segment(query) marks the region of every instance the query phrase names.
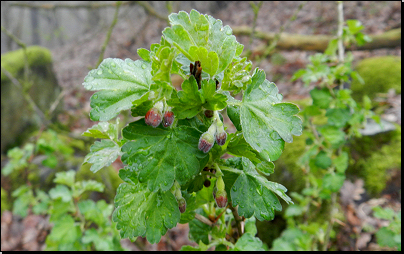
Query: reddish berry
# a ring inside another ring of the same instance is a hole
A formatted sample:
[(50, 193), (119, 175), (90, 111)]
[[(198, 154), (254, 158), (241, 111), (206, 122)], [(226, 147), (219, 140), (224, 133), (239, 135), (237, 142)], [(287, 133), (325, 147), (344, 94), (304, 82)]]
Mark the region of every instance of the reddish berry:
[(216, 193), (216, 195), (214, 195), (216, 203), (218, 207), (223, 208), (227, 206), (228, 199), (227, 198), (227, 194), (225, 190), (218, 190)]
[(163, 126), (166, 127), (171, 126), (174, 120), (174, 115), (172, 111), (167, 111), (164, 113), (163, 122)]
[(213, 117), (213, 111), (211, 110), (205, 110), (205, 112), (204, 113), (207, 118), (209, 118)]
[(220, 133), (217, 133), (215, 137), (216, 137), (216, 140), (217, 144), (221, 146), (225, 144), (227, 136), (227, 133), (224, 131)]
[(182, 196), (181, 198), (177, 200), (180, 212), (183, 213), (186, 211), (186, 201)]
[(213, 135), (208, 132), (205, 132), (201, 137), (198, 144), (198, 149), (204, 152), (205, 153), (209, 152), (209, 150), (213, 147), (214, 143), (214, 140)]
[(208, 179), (207, 178), (204, 182), (204, 186), (208, 188), (211, 184), (210, 180)]
[(145, 118), (145, 122), (146, 124), (151, 126), (155, 128), (156, 127), (161, 123), (162, 119), (161, 114), (159, 110), (153, 107), (147, 112)]

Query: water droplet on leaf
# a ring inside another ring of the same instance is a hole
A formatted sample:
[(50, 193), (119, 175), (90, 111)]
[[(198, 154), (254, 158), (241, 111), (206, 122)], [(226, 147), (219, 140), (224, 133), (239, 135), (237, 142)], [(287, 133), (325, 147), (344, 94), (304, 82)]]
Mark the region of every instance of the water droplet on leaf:
[(102, 70), (98, 70), (97, 73), (98, 75), (102, 75), (103, 71)]
[(147, 65), (146, 67), (146, 64), (143, 64), (141, 65), (142, 69), (146, 69)]
[(88, 78), (87, 76), (86, 82), (90, 82), (95, 79), (93, 78), (95, 77), (90, 76)]

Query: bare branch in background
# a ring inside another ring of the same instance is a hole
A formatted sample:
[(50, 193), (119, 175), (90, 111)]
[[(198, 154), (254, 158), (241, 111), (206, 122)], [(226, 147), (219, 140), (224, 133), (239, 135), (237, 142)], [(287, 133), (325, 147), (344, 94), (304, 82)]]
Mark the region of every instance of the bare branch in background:
[[(278, 42), (276, 48), (280, 50), (300, 50), (307, 51), (311, 50), (321, 52), (325, 51), (330, 40), (334, 38), (334, 36), (328, 35), (310, 35), (294, 34), (282, 33)], [(355, 46), (347, 47), (347, 49), (364, 50), (370, 50), (382, 48), (393, 48), (401, 45), (401, 28), (393, 29), (380, 34), (368, 35), (373, 40), (362, 46)], [(233, 34), (239, 36), (241, 35), (250, 36), (252, 32), (252, 28), (246, 26), (233, 27)], [(275, 39), (276, 33), (268, 33), (257, 30), (254, 36), (257, 38), (270, 42)], [(252, 50), (254, 55), (262, 55), (267, 47), (267, 45), (263, 45)]]
[(5, 28), (2, 25), (1, 27), (1, 31), (3, 32), (19, 46), (22, 48), (23, 48), (24, 56), (24, 79), (26, 82), (27, 84), (28, 80), (29, 71), (28, 64), (28, 58), (26, 48), (26, 44), (21, 41)]
[[(285, 24), (281, 26), (279, 31), (275, 35), (273, 39), (266, 49), (262, 55), (254, 65), (257, 66), (259, 66), (263, 59), (267, 58), (267, 56), (271, 54), (277, 45), (279, 41), (281, 35), (286, 28), (288, 28), (292, 21), (296, 20), (297, 15), (303, 7), (307, 2), (307, 1), (303, 2), (297, 7), (297, 8), (291, 17)], [(253, 31), (252, 34), (254, 31), (253, 29)]]
[(97, 68), (102, 61), (104, 57), (105, 50), (107, 46), (110, 39), (111, 34), (113, 29), (117, 22), (118, 18), (119, 8), (121, 4), (121, 3), (119, 0), (116, 5), (116, 9), (113, 20), (109, 29), (107, 33), (107, 35), (103, 45), (101, 49), (101, 51), (98, 62), (97, 63), (95, 68)]
[(7, 70), (2, 67), (1, 66), (1, 71), (5, 74), (18, 89), (20, 89), (25, 99), (39, 118), (38, 124), (39, 126), (44, 125), (46, 126), (49, 125), (49, 121), (46, 118), (44, 114), (35, 103), (34, 101), (28, 93), (24, 91), (23, 87), (18, 80), (11, 75)]
[[(112, 7), (116, 7), (117, 3), (117, 2), (106, 3), (98, 2), (82, 3), (78, 4), (74, 4), (52, 3), (42, 3), (22, 2), (15, 2), (8, 4), (11, 6), (20, 7), (24, 7), (36, 9), (45, 9), (52, 10), (62, 8), (68, 8), (72, 9), (83, 8), (97, 8)], [(124, 1), (120, 4), (123, 5), (131, 5), (135, 3), (131, 1)]]
[(252, 31), (249, 42), (247, 50), (250, 52), (251, 50), (251, 46), (254, 36), (256, 27), (256, 23), (259, 11), (263, 3), (263, 1), (261, 1), (257, 4), (259, 5), (255, 5), (255, 3), (251, 1), (250, 4), (252, 8), (254, 13), (254, 17), (253, 22)]

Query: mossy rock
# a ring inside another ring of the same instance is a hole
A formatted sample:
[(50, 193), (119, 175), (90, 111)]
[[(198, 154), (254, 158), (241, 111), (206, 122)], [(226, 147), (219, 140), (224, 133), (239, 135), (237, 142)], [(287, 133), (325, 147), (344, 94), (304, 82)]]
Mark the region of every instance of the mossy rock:
[[(8, 52), (1, 55), (1, 66), (5, 69), (14, 77), (19, 76), (24, 69), (25, 65), (25, 60), (24, 62), (25, 57), (23, 48), (17, 50)], [(47, 49), (43, 47), (37, 46), (31, 46), (26, 48), (28, 67), (30, 68), (44, 66), (52, 63), (52, 59), (51, 52)], [(9, 81), (9, 78), (1, 71), (1, 83)]]
[[(17, 79), (23, 88), (24, 92), (10, 81), (10, 79), (1, 71), (1, 153), (5, 153), (10, 148), (22, 144), (33, 130), (37, 129), (38, 117), (24, 97), (25, 93), (29, 95), (41, 111), (46, 115), (49, 110), (51, 105), (57, 98), (61, 90), (57, 83), (56, 77), (53, 71), (51, 54), (49, 50), (45, 48), (37, 46), (27, 47), (27, 61), (29, 69), (29, 74), (28, 81), (25, 81), (24, 75), (25, 57), (23, 49), (7, 52), (1, 56), (1, 66)], [(63, 109), (63, 105), (60, 102), (54, 113), (54, 116)]]
[(350, 164), (347, 173), (350, 175), (356, 175), (362, 177), (365, 183), (365, 188), (371, 196), (376, 197), (380, 196), (381, 192), (386, 188), (386, 183), (391, 179), (391, 170), (401, 170), (401, 126), (396, 125), (397, 129), (393, 131), (385, 132), (370, 136), (366, 136), (353, 140), (350, 146), (351, 153)]
[(352, 96), (357, 102), (361, 103), (362, 101), (363, 95), (367, 94), (372, 101), (375, 98), (377, 93), (387, 93), (389, 89), (394, 88), (398, 94), (401, 94), (401, 58), (398, 56), (382, 56), (380, 57), (373, 57), (365, 59), (359, 62), (355, 68), (365, 82), (364, 84), (360, 84), (358, 81), (354, 80), (351, 85), (351, 90), (353, 91)]

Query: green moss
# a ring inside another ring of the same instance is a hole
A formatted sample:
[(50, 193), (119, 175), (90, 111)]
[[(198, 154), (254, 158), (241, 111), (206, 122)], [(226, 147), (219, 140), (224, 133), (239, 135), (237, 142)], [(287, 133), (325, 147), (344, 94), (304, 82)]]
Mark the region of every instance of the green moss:
[(381, 192), (385, 189), (387, 183), (391, 177), (390, 170), (401, 170), (401, 127), (397, 125), (397, 130), (386, 133), (382, 133), (372, 136), (366, 136), (354, 141), (351, 148), (351, 153), (354, 160), (350, 160), (350, 165), (348, 173), (358, 175), (364, 179), (366, 190), (373, 196), (379, 196)]
[(3, 211), (10, 210), (10, 204), (8, 198), (7, 192), (2, 188), (1, 189), (1, 214), (2, 216)]
[[(24, 53), (23, 49), (19, 49), (17, 50), (8, 52), (1, 55), (1, 67), (7, 70), (14, 77), (18, 76), (18, 73), (24, 69), (25, 62)], [(32, 68), (33, 67), (41, 66), (46, 65), (52, 62), (51, 52), (47, 49), (43, 47), (37, 46), (31, 46), (26, 49), (27, 50), (28, 66)], [(7, 81), (8, 77), (1, 71), (1, 82)]]
[(353, 91), (352, 96), (357, 102), (361, 102), (363, 95), (367, 94), (372, 101), (375, 97), (377, 93), (386, 93), (390, 88), (394, 88), (397, 93), (401, 94), (401, 58), (397, 56), (384, 56), (380, 57), (374, 57), (365, 59), (358, 63), (355, 69), (358, 72), (365, 82), (365, 84), (361, 84), (355, 80), (352, 82), (351, 89)]

